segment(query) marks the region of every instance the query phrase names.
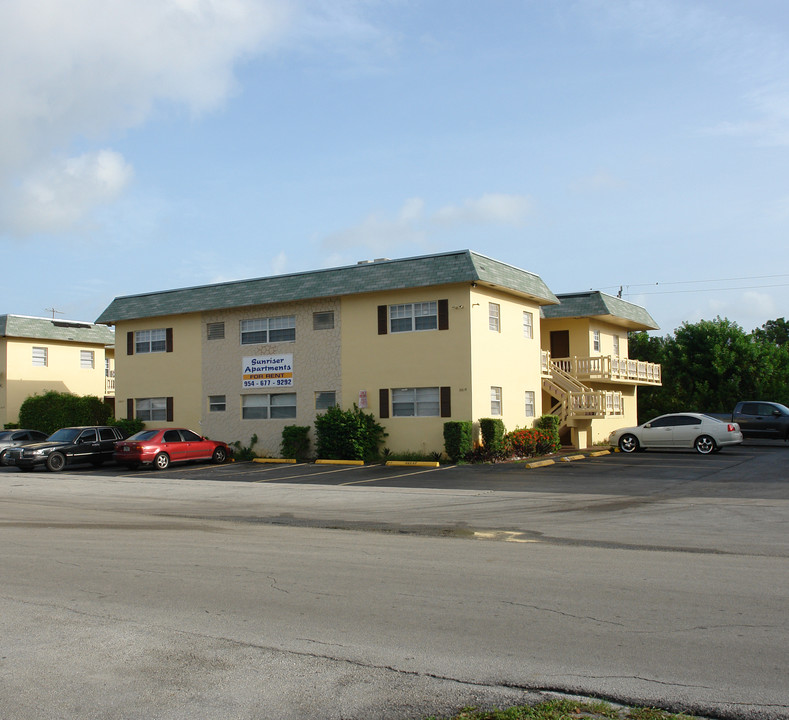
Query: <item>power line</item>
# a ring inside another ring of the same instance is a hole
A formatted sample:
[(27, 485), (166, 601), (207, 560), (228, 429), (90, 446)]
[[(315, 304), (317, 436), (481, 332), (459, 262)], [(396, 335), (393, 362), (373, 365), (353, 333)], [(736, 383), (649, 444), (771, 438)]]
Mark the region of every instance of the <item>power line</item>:
[[(750, 276), (699, 280), (673, 281), (665, 282), (635, 283), (625, 284), (626, 288), (641, 287), (649, 287), (661, 285), (681, 285), (720, 282), (728, 282), (769, 279), (789, 277), (789, 274), (778, 274), (776, 275)], [(604, 287), (600, 289), (616, 289), (621, 287), (621, 285)], [(776, 287), (780, 285), (768, 285), (762, 287)]]
[[(781, 283), (783, 284), (749, 286), (714, 288), (704, 288), (684, 290), (673, 290), (649, 292), (625, 292), (625, 295), (643, 295), (666, 294), (676, 294), (702, 292), (715, 292), (735, 290), (754, 289), (761, 289), (779, 287), (788, 287), (789, 283)], [(627, 288), (639, 286), (624, 286)]]

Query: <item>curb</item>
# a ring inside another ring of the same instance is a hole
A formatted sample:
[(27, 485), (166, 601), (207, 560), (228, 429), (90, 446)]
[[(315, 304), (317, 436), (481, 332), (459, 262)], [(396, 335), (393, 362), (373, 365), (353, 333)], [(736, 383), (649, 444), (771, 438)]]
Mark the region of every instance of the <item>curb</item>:
[(298, 460), (292, 459), (266, 458), (254, 458), (251, 462), (260, 463), (283, 464), (296, 464)]
[(384, 464), (387, 466), (404, 466), (427, 467), (439, 467), (440, 463), (437, 461), (388, 461)]
[(353, 465), (360, 466), (364, 465), (364, 460), (341, 460), (317, 459), (314, 464), (344, 465)]

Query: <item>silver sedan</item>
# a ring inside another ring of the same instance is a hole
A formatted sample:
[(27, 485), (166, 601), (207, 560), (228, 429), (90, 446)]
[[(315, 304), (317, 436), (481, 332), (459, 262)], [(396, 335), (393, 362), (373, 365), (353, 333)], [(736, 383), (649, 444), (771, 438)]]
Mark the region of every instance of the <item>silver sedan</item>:
[(673, 413), (660, 416), (638, 426), (618, 429), (610, 434), (608, 441), (611, 446), (619, 448), (622, 452), (629, 453), (648, 448), (695, 448), (701, 455), (720, 450), (723, 446), (740, 444), (744, 439), (738, 423), (722, 421), (707, 415), (696, 413)]

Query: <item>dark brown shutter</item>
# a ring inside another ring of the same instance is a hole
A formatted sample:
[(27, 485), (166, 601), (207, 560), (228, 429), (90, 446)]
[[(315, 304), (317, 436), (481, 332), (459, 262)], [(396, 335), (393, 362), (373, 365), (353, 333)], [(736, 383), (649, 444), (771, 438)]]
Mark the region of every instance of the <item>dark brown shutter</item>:
[(127, 334), (127, 355), (133, 355), (135, 347), (134, 336), (134, 332), (130, 330)]
[(451, 388), (447, 386), (442, 386), (440, 389), (440, 411), (441, 417), (451, 417)]
[(173, 328), (166, 328), (166, 352), (173, 352)]
[(448, 330), (449, 326), (448, 299), (438, 300), (438, 330)]
[(378, 305), (378, 335), (387, 334), (388, 314), (386, 305)]
[(131, 420), (134, 419), (134, 398), (127, 398), (126, 404), (127, 406), (127, 419)]
[(174, 399), (171, 395), (166, 398), (166, 422), (172, 422), (174, 417)]
[(389, 389), (379, 389), (379, 418), (389, 418)]

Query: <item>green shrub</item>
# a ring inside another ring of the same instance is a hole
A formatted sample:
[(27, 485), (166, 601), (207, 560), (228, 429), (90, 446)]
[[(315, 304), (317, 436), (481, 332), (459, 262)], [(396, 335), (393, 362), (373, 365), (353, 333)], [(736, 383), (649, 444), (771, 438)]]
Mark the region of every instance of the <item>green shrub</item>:
[(234, 448), (233, 455), (234, 459), (238, 461), (250, 461), (257, 457), (258, 457), (252, 448), (258, 443), (258, 438), (256, 434), (251, 435), (249, 446), (243, 446), (239, 440), (230, 443), (230, 446)]
[(352, 410), (343, 410), (338, 406), (328, 408), (325, 413), (318, 415), (315, 421), (317, 453), (319, 458), (327, 459), (358, 460), (371, 461), (378, 458), (380, 445), (388, 435), (372, 414), (365, 413), (355, 405)]
[(473, 448), (473, 425), (471, 421), (449, 421), (444, 423), (443, 431), (445, 452), (450, 459), (455, 463), (466, 458), (471, 452)]
[(559, 433), (559, 419), (557, 415), (546, 414), (538, 418), (534, 427), (545, 432), (549, 435), (547, 442), (548, 446), (544, 453), (557, 452), (561, 449), (561, 443)]
[(281, 451), (282, 458), (294, 458), (299, 461), (303, 461), (309, 458), (309, 449), (310, 443), (309, 436), (310, 426), (305, 426), (290, 425), (284, 427), (282, 432)]
[(520, 458), (530, 457), (547, 454), (558, 450), (554, 434), (548, 430), (538, 428), (516, 429), (504, 437), (508, 455)]
[(483, 445), (489, 455), (495, 457), (500, 455), (505, 451), (504, 443), (505, 427), (503, 421), (498, 418), (484, 418), (479, 420)]
[(40, 430), (49, 434), (62, 427), (86, 425), (105, 425), (112, 414), (112, 408), (96, 396), (78, 396), (70, 393), (49, 391), (41, 395), (34, 395), (25, 399), (19, 411), (19, 424), (23, 427)]
[(143, 421), (136, 418), (130, 419), (122, 419), (110, 418), (107, 423), (108, 424), (118, 427), (124, 435), (124, 437), (128, 437), (144, 429), (145, 425)]

